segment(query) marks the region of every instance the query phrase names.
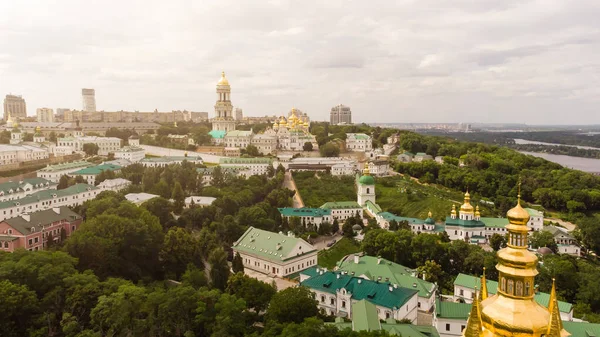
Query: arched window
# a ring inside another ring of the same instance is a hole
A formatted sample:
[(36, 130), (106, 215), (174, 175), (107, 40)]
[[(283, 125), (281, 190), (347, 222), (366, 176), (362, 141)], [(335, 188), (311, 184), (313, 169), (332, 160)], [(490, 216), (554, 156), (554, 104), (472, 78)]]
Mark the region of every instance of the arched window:
[(507, 283), (507, 290), (506, 292), (510, 295), (514, 295), (514, 281), (512, 280), (508, 280)]
[(525, 282), (525, 287), (524, 296), (529, 296), (530, 294), (530, 282), (528, 281)]
[(523, 282), (521, 281), (517, 281), (516, 284), (516, 296), (523, 296)]
[(501, 279), (501, 289), (502, 291), (506, 291), (506, 280), (503, 276)]
[(370, 188), (367, 188), (366, 191), (367, 194), (371, 193), (370, 192)]

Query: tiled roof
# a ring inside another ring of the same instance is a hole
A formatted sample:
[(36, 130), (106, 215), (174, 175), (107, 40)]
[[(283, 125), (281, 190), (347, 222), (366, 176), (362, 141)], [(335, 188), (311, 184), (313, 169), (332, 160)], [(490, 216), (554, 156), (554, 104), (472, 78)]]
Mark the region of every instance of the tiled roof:
[(421, 278), (413, 276), (414, 270), (388, 260), (371, 256), (365, 256), (359, 257), (359, 264), (355, 263), (353, 257), (349, 256), (346, 260), (341, 261), (337, 270), (345, 271), (356, 276), (360, 276), (364, 275), (370, 279), (376, 281), (380, 276), (382, 281), (388, 282), (399, 285), (401, 287), (417, 290), (420, 297), (428, 298), (433, 295), (436, 288), (435, 284), (422, 280)]
[(112, 164), (103, 164), (99, 165), (85, 168), (71, 173), (71, 175), (97, 175), (104, 171), (117, 171), (121, 169), (121, 166), (116, 165)]
[(459, 303), (443, 301), (436, 299), (436, 313), (438, 317), (452, 319), (456, 319), (467, 320), (469, 316), (471, 309), (471, 304), (463, 303)]
[(233, 244), (233, 249), (242, 252), (256, 256), (260, 258), (278, 263), (316, 251), (314, 247), (302, 239), (280, 233), (271, 232), (259, 229), (250, 226), (245, 233)]
[(331, 215), (331, 210), (327, 209), (317, 208), (295, 208), (288, 207), (284, 208), (278, 208), (281, 215), (286, 216), (294, 216), (301, 217), (305, 216), (314, 217), (321, 217)]
[(549, 232), (555, 237), (560, 235), (563, 236), (568, 239), (575, 239), (567, 230), (556, 226), (550, 225), (546, 226), (544, 226), (542, 230), (545, 231)]
[[(455, 280), (454, 283), (455, 286), (460, 286), (471, 289), (475, 289), (475, 287), (479, 287), (480, 283), (480, 278), (473, 276), (460, 273)], [(534, 298), (536, 302), (545, 307), (547, 307), (550, 299), (550, 294), (546, 293), (539, 292), (535, 294)], [(497, 293), (498, 282), (491, 280), (486, 280), (487, 290), (488, 288), (488, 293), (493, 295)], [(559, 311), (569, 313), (572, 309), (572, 304), (562, 301), (558, 301)]]
[(367, 200), (366, 202), (366, 206), (370, 209), (374, 211), (376, 215), (382, 211), (381, 207), (377, 204), (372, 202), (371, 200)]
[(28, 221), (22, 216), (7, 219), (3, 221), (24, 235), (40, 231), (43, 227), (55, 222), (62, 220), (72, 221), (81, 219), (80, 215), (72, 211), (66, 206), (58, 207), (59, 213), (56, 212), (52, 209), (38, 211), (29, 214), (30, 219)]
[(529, 214), (531, 216), (539, 217), (543, 216), (543, 213), (537, 210), (530, 208), (525, 208), (525, 209)]
[(202, 160), (200, 156), (164, 156), (162, 157), (158, 157), (144, 158), (139, 161), (142, 162), (181, 162), (185, 160), (190, 161), (195, 161)]
[(339, 272), (328, 272), (310, 278), (302, 282), (301, 285), (319, 291), (336, 294), (337, 290), (343, 288), (352, 294), (352, 299), (358, 301), (365, 299), (373, 304), (392, 309), (402, 307), (409, 300), (419, 292), (416, 290), (400, 287), (394, 288), (391, 284), (368, 280), (343, 274)]
[(234, 131), (230, 131), (225, 134), (225, 137), (248, 137), (252, 135), (252, 131), (238, 130), (232, 130)]
[(343, 201), (339, 202), (328, 202), (322, 205), (320, 208), (327, 209), (346, 209), (363, 208), (355, 201)]

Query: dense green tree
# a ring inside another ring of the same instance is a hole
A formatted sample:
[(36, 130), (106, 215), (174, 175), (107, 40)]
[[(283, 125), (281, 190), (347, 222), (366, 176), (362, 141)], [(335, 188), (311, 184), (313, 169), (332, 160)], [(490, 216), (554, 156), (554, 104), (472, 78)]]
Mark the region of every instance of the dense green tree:
[(62, 175), (59, 180), (57, 187), (57, 189), (64, 189), (68, 187), (69, 187), (69, 177), (66, 175)]
[(208, 285), (208, 281), (205, 274), (204, 270), (201, 269), (192, 264), (188, 264), (187, 268), (185, 272), (182, 276), (182, 284), (190, 286), (196, 289), (200, 289), (200, 288)]
[(545, 231), (535, 231), (529, 238), (529, 243), (532, 247), (536, 249), (542, 247), (547, 247), (551, 249), (554, 253), (558, 253), (558, 247), (555, 241), (553, 236), (551, 232)]
[(497, 233), (494, 233), (490, 238), (490, 245), (494, 251), (498, 251), (501, 248), (506, 246), (506, 240), (505, 236)]
[(163, 227), (173, 219), (173, 215), (171, 213), (172, 205), (170, 201), (164, 198), (160, 197), (156, 197), (149, 200), (141, 204), (141, 208), (142, 207), (149, 211), (152, 215), (156, 216)]
[(253, 145), (248, 145), (245, 150), (248, 155), (252, 157), (256, 157), (260, 156), (260, 152), (259, 152), (257, 147)]
[(0, 281), (0, 299), (2, 299), (0, 307), (0, 335), (8, 337), (15, 337), (26, 336), (28, 330), (31, 326), (32, 320), (39, 310), (37, 298), (35, 292), (30, 290), (24, 285), (16, 284), (4, 279), (4, 281)]
[(340, 153), (340, 148), (338, 144), (334, 142), (329, 142), (319, 148), (322, 157), (338, 157)]
[(417, 270), (420, 276), (424, 276), (426, 281), (434, 283), (438, 283), (442, 278), (444, 273), (442, 269), (441, 265), (432, 260), (428, 260), (422, 265), (417, 268)]
[(85, 143), (82, 148), (85, 153), (89, 156), (97, 155), (98, 153), (99, 148), (97, 144), (91, 143)]
[(151, 190), (151, 193), (161, 196), (163, 198), (168, 199), (171, 197), (172, 193), (171, 189), (168, 184), (164, 179), (161, 179), (158, 183), (153, 186)]
[(185, 205), (185, 195), (182, 188), (182, 187), (178, 180), (174, 185), (172, 193), (171, 198), (173, 201), (173, 209), (176, 214), (181, 214), (182, 210)]
[(244, 271), (244, 267), (242, 258), (238, 251), (236, 253), (232, 261), (232, 269), (233, 273), (243, 273)]
[(144, 288), (132, 285), (125, 285), (120, 287), (118, 291), (107, 296), (103, 295), (98, 298), (98, 304), (95, 306), (90, 315), (92, 324), (103, 336), (142, 336), (147, 330), (145, 319), (145, 314), (143, 309), (147, 298), (147, 294)]
[(254, 278), (244, 275), (243, 272), (238, 272), (230, 277), (227, 284), (226, 292), (241, 298), (245, 300), (248, 308), (253, 308), (256, 312), (260, 312), (266, 309), (272, 298), (277, 292), (274, 286), (268, 284)]
[(300, 323), (306, 318), (311, 317), (315, 317), (318, 315), (317, 302), (314, 298), (312, 293), (308, 288), (302, 287), (291, 287), (276, 293), (271, 300), (267, 312), (267, 319), (273, 321), (283, 323), (291, 322)]
[(210, 273), (211, 284), (214, 288), (222, 290), (226, 288), (228, 279), (230, 274), (230, 270), (229, 266), (227, 262), (227, 254), (221, 247), (213, 249), (208, 258), (208, 261)]
[(171, 275), (177, 279), (185, 272), (187, 267), (190, 263), (200, 267), (202, 263), (198, 249), (198, 242), (187, 230), (177, 227), (173, 227), (166, 233), (159, 255), (163, 268), (167, 275)]
[(313, 144), (310, 142), (305, 142), (303, 145), (303, 151), (304, 151), (308, 152), (313, 151)]

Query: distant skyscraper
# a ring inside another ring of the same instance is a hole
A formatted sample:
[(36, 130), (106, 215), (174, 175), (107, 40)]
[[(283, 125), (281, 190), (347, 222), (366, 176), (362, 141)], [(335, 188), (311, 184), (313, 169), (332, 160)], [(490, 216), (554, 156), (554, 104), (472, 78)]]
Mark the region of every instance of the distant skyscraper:
[(339, 104), (331, 109), (330, 116), (330, 124), (336, 125), (337, 124), (352, 124), (351, 111), (350, 107), (345, 106), (341, 104)]
[(7, 120), (9, 113), (13, 119), (17, 117), (20, 118), (24, 118), (27, 116), (26, 109), (26, 103), (22, 96), (12, 95), (8, 94), (10, 95), (6, 95), (4, 102), (4, 120)]
[(37, 122), (54, 122), (54, 116), (53, 109), (49, 108), (38, 108), (36, 111), (37, 118)]
[(223, 71), (221, 78), (217, 84), (217, 101), (215, 105), (215, 116), (212, 120), (212, 130), (217, 131), (226, 131), (226, 132), (235, 130), (236, 125), (232, 113), (233, 107), (230, 99), (231, 87)]
[(235, 118), (237, 121), (241, 121), (243, 118), (243, 112), (241, 108), (235, 108)]
[(90, 112), (96, 112), (95, 90), (96, 89), (89, 89), (84, 88), (82, 91), (83, 107), (83, 111)]

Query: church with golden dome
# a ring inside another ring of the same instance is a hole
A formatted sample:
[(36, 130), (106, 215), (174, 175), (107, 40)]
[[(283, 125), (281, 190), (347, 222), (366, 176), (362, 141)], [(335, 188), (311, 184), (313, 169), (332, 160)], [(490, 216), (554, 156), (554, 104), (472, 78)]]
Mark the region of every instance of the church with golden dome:
[(310, 121), (309, 117), (298, 109), (292, 108), (288, 114), (288, 119), (281, 115), (281, 118), (273, 123), (272, 127), (266, 130), (263, 135), (273, 137), (277, 139), (277, 149), (285, 151), (302, 151), (305, 143), (311, 143), (313, 146), (313, 150), (318, 150), (318, 144), (315, 136), (310, 133)]
[(538, 257), (527, 249), (527, 236), (530, 230), (527, 226), (530, 217), (528, 212), (521, 206), (519, 193), (517, 205), (506, 213), (509, 223), (506, 227), (508, 231), (508, 245), (497, 253), (498, 262), (496, 266), (499, 276), (499, 286), (495, 295), (488, 297), (485, 275), (481, 280), (481, 287), (473, 302), (467, 324), (462, 335), (466, 337), (516, 336), (549, 337), (565, 337), (570, 335), (563, 327), (558, 305), (558, 301), (554, 283), (548, 306), (543, 306), (534, 300), (535, 290), (535, 277), (538, 273), (537, 269)]

